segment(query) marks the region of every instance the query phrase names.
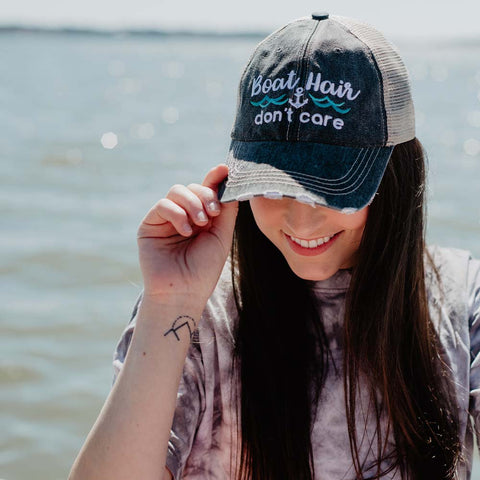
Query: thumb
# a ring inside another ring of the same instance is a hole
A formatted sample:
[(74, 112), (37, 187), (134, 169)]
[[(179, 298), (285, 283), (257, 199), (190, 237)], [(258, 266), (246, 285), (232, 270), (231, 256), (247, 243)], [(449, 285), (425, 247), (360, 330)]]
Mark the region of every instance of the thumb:
[(227, 177), (228, 173), (228, 166), (225, 164), (219, 164), (208, 171), (202, 183), (202, 185), (212, 189), (216, 192), (218, 192), (218, 188), (220, 183)]

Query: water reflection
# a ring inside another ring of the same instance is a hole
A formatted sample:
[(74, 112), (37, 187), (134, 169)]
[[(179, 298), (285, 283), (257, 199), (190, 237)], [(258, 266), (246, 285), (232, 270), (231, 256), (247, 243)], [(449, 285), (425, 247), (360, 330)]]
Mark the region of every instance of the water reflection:
[(116, 147), (118, 143), (118, 138), (116, 134), (112, 132), (107, 132), (103, 134), (101, 138), (101, 142), (102, 146), (106, 149), (112, 149)]

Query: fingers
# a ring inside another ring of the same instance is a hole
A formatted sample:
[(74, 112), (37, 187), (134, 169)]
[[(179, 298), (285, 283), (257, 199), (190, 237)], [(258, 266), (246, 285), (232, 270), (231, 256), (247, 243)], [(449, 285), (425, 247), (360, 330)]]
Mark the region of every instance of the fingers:
[[(176, 232), (184, 236), (189, 236), (193, 232), (187, 213), (183, 208), (167, 198), (163, 198), (154, 205), (143, 219), (139, 230), (143, 231), (142, 226), (155, 227), (165, 227), (159, 234), (159, 236), (170, 236)], [(173, 227), (174, 231), (172, 232), (170, 227)]]
[(149, 225), (163, 225), (170, 223), (175, 229), (179, 233), (184, 236), (188, 236), (193, 233), (192, 226), (204, 227), (208, 225), (209, 218), (214, 217), (220, 214), (220, 206), (217, 200), (216, 193), (210, 188), (197, 184), (190, 184), (188, 187), (183, 185), (175, 185), (170, 189), (165, 198), (159, 200), (144, 218), (143, 223)]
[[(171, 236), (177, 233), (187, 237), (191, 235), (195, 227), (201, 228), (210, 225), (210, 220), (220, 215), (222, 208), (217, 197), (218, 184), (228, 175), (228, 167), (224, 164), (220, 164), (210, 170), (206, 175), (201, 185), (193, 183), (187, 186), (178, 184), (171, 187), (166, 196), (155, 204), (147, 214), (142, 221), (142, 225), (148, 227), (149, 233), (153, 227), (163, 227), (158, 230), (158, 236)], [(231, 210), (234, 205), (223, 205), (223, 210)]]

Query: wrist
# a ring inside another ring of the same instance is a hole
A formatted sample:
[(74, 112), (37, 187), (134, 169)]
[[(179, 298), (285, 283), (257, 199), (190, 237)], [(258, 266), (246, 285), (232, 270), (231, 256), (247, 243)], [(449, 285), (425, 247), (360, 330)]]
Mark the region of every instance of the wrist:
[(166, 307), (167, 306), (176, 306), (187, 305), (196, 306), (203, 303), (205, 305), (208, 298), (204, 300), (202, 295), (185, 292), (154, 293), (150, 293), (144, 290), (142, 294), (142, 304), (148, 304), (154, 306)]
[(200, 297), (196, 297), (190, 294), (182, 294), (178, 293), (170, 294), (149, 294), (143, 293), (142, 300), (139, 306), (139, 311), (151, 318), (171, 318), (183, 315), (187, 315), (195, 319), (197, 323), (204, 309), (208, 299), (204, 300)]

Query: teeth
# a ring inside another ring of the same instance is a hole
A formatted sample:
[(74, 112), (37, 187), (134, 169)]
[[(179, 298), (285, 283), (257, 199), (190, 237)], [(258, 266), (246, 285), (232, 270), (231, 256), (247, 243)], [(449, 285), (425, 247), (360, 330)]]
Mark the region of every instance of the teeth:
[(291, 239), (296, 243), (300, 245), (305, 248), (314, 248), (329, 241), (334, 235), (333, 235), (329, 237), (322, 237), (318, 239), (309, 241), (303, 240), (290, 236)]

